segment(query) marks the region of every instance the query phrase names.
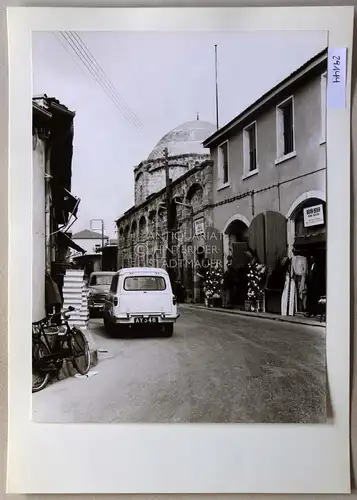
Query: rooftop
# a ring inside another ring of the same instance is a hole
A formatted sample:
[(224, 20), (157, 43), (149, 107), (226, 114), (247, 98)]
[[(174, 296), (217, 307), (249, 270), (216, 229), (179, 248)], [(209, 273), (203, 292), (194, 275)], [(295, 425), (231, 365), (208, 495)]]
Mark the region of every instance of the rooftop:
[(185, 154), (209, 154), (209, 151), (203, 147), (202, 142), (215, 132), (216, 128), (213, 124), (198, 119), (196, 120), (186, 122), (176, 127), (164, 135), (156, 145), (148, 157), (148, 160), (155, 160), (164, 156), (164, 149), (167, 148), (170, 156), (175, 156)]
[(300, 85), (308, 76), (312, 76), (327, 66), (327, 48), (326, 48), (314, 56), (290, 74), (290, 75), (264, 94), (224, 126), (217, 130), (210, 136), (204, 140), (203, 144), (206, 148), (215, 146), (220, 141), (231, 133), (235, 129), (245, 125), (253, 120), (253, 115), (258, 112), (262, 111), (263, 107), (272, 105), (274, 99), (280, 99), (285, 90), (291, 92), (291, 87)]
[(45, 94), (40, 96), (34, 96), (32, 99), (33, 107), (38, 110), (42, 110), (51, 113), (51, 108), (56, 109), (65, 113), (71, 116), (75, 116), (75, 112), (70, 110), (67, 106), (63, 105), (59, 100), (53, 97), (49, 97)]
[[(79, 232), (72, 235), (72, 239), (100, 239), (102, 238), (102, 234), (97, 232), (92, 231), (87, 229), (80, 231)], [(105, 236), (104, 234), (103, 238), (107, 240), (108, 240), (108, 236)]]

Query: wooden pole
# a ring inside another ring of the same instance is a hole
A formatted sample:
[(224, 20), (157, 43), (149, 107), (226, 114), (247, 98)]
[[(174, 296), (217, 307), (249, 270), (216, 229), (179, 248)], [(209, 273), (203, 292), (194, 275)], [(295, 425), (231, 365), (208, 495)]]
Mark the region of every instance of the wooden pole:
[(215, 45), (215, 85), (216, 105), (216, 123), (217, 131), (219, 128), (219, 110), (218, 91), (218, 69), (217, 50), (217, 45)]
[(104, 220), (101, 220), (101, 229), (102, 229), (101, 233), (102, 243), (101, 260), (101, 269), (103, 272), (103, 262), (104, 244)]

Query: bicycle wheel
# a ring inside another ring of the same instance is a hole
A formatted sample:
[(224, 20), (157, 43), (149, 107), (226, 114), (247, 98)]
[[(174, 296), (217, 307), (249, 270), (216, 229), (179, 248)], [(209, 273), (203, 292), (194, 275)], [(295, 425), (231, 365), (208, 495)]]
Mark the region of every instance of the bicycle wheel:
[(40, 391), (48, 384), (50, 376), (50, 372), (43, 370), (46, 368), (45, 363), (41, 363), (41, 358), (48, 356), (51, 354), (48, 348), (42, 340), (38, 340), (33, 344), (32, 361), (32, 393)]
[(73, 364), (77, 371), (82, 375), (87, 374), (90, 368), (91, 361), (90, 350), (88, 342), (83, 332), (79, 328), (73, 327), (71, 337), (70, 343), (73, 357)]

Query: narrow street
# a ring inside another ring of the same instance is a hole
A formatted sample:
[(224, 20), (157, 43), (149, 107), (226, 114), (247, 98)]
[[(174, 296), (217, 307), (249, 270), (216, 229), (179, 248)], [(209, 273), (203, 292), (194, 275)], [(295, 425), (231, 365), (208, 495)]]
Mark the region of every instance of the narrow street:
[(91, 370), (97, 373), (87, 379), (70, 378), (53, 384), (33, 396), (34, 420), (40, 422), (100, 422), (104, 423), (137, 422), (197, 422), (286, 422), (324, 422), (326, 389), (325, 366), (325, 329), (257, 318), (252, 318), (207, 310), (197, 310), (183, 305), (173, 338), (108, 338), (100, 319), (91, 320), (91, 328), (100, 352), (98, 365)]

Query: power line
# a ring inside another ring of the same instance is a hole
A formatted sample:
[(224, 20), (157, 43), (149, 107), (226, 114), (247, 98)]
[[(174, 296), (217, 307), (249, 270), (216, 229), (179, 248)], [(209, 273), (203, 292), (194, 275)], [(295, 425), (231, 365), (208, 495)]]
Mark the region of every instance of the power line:
[[(70, 32), (59, 32), (66, 44), (64, 44), (60, 38), (54, 33), (57, 39), (69, 54), (75, 54), (75, 59), (80, 61), (90, 73), (91, 75), (101, 87), (117, 108), (131, 123), (135, 127), (138, 129), (142, 129), (143, 127), (140, 121), (128, 106), (124, 103), (119, 94), (96, 60), (94, 64), (89, 55), (83, 53), (83, 49), (78, 45), (77, 40), (72, 37)], [(89, 48), (87, 51), (90, 54)], [(70, 51), (66, 48), (69, 47)]]
[(142, 124), (139, 119), (126, 103), (123, 100), (117, 90), (112, 83), (100, 65), (95, 57), (90, 51), (88, 47), (78, 33), (79, 32), (68, 32), (74, 41), (77, 40), (84, 52), (84, 53), (96, 69), (99, 75), (101, 75), (108, 85), (114, 94), (127, 110), (135, 120), (140, 128), (142, 128)]
[(88, 65), (87, 59), (83, 56), (82, 52), (78, 47), (73, 41), (71, 37), (68, 36), (67, 32), (60, 32), (61, 35), (67, 43), (72, 50), (77, 56), (105, 92), (122, 114), (124, 114), (129, 121), (137, 128), (139, 128), (139, 125), (135, 121), (129, 113), (129, 116), (122, 104), (118, 100), (106, 82), (103, 82), (103, 80), (97, 73), (93, 71), (92, 67)]

